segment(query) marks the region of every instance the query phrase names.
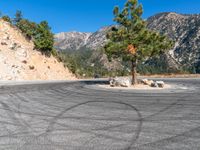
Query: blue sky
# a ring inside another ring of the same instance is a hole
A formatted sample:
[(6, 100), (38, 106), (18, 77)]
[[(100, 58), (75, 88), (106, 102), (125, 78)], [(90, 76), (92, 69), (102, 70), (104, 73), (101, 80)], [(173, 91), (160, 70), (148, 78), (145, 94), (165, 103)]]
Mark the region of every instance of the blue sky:
[[(126, 0), (0, 0), (0, 11), (4, 14), (12, 16), (16, 10), (20, 10), (24, 13), (24, 17), (34, 21), (39, 22), (43, 20), (47, 20), (52, 28), (54, 33), (70, 31), (93, 32), (104, 26), (113, 24), (112, 20), (113, 18), (112, 10), (115, 5), (118, 5), (122, 7)], [(144, 9), (144, 13), (143, 17), (146, 18), (160, 12), (174, 12), (187, 14), (196, 13), (200, 13), (200, 0), (139, 0), (139, 2), (143, 4)]]

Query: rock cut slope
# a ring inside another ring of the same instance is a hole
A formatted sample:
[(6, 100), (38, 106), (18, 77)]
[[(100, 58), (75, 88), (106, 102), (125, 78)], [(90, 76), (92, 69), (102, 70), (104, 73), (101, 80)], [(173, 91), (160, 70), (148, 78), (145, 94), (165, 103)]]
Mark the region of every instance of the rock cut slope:
[(34, 45), (32, 41), (28, 41), (19, 30), (8, 23), (2, 20), (0, 20), (0, 80), (56, 80), (75, 79), (75, 77), (70, 73), (68, 69), (63, 66), (63, 64), (58, 62), (53, 56), (49, 57), (47, 57), (41, 54), (42, 53), (34, 49)]

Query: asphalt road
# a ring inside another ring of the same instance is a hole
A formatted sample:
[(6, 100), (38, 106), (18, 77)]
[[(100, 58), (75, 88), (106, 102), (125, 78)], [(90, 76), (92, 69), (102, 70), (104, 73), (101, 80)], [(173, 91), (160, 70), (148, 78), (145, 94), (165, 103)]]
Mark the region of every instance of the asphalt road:
[(103, 89), (95, 86), (95, 81), (64, 83), (54, 83), (7, 86), (0, 86), (0, 149), (3, 150), (200, 150), (200, 79), (166, 79), (166, 83), (179, 85), (174, 89), (154, 91), (110, 90)]

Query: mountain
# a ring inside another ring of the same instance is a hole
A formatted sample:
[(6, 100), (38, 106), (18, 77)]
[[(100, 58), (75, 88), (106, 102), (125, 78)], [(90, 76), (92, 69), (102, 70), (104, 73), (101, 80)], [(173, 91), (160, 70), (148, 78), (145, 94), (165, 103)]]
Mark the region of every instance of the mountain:
[[(174, 68), (171, 70), (178, 70), (181, 68), (185, 68), (193, 72), (200, 72), (200, 19), (200, 15), (196, 14), (192, 15), (179, 14), (171, 12), (166, 12), (168, 13), (163, 13), (157, 14), (147, 19), (147, 27), (152, 30), (154, 30), (166, 35), (175, 41), (175, 45), (173, 49), (172, 49), (162, 57), (162, 61), (166, 62), (169, 68)], [(63, 50), (68, 49), (75, 50), (81, 49), (83, 47), (89, 48), (94, 50), (99, 48), (106, 43), (106, 32), (112, 27), (105, 27), (94, 33), (90, 33), (87, 37), (82, 38), (78, 32), (71, 37), (67, 35), (71, 33), (65, 33), (66, 37), (64, 38), (57, 38), (59, 34), (55, 36), (58, 43), (57, 47)], [(76, 45), (71, 49), (69, 45)], [(66, 40), (71, 42), (66, 42), (65, 39), (74, 39), (72, 40)], [(85, 42), (76, 43), (77, 40)], [(64, 45), (66, 46), (59, 46)]]
[(200, 15), (194, 14), (196, 15), (186, 15), (174, 13), (161, 13), (149, 18), (147, 21), (148, 23), (148, 28), (152, 30), (158, 31), (163, 34), (165, 34), (175, 41), (175, 45), (173, 49), (169, 51), (169, 55), (171, 60), (176, 61), (180, 66), (189, 67), (195, 66), (199, 72), (198, 68), (200, 61)]
[(104, 27), (102, 28), (98, 31), (93, 33), (77, 32), (65, 32), (59, 33), (55, 35), (55, 45), (58, 49), (63, 50), (78, 50), (82, 48), (86, 48), (93, 49), (93, 50), (97, 49), (101, 47), (105, 44), (106, 40), (106, 35), (107, 31), (112, 27), (110, 26), (108, 27)]
[(77, 32), (73, 31), (75, 32), (69, 32), (65, 33), (63, 32), (55, 35), (56, 47), (58, 47), (60, 49), (64, 50), (66, 49), (71, 50), (75, 50), (80, 49), (80, 48), (85, 46), (86, 45), (89, 38), (92, 34), (93, 33), (85, 33)]
[(70, 73), (70, 71), (66, 68), (65, 68), (63, 64), (57, 61), (57, 59), (52, 56), (48, 57), (44, 55), (40, 54), (42, 53), (34, 49), (34, 45), (32, 41), (28, 40), (25, 38), (20, 30), (9, 23), (4, 21), (0, 19), (0, 80), (56, 80), (75, 79), (74, 75)]

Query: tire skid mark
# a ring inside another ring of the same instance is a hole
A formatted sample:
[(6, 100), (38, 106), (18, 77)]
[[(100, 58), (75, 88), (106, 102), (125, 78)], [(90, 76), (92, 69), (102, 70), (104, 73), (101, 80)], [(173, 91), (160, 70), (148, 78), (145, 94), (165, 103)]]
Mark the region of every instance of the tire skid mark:
[[(6, 113), (12, 121), (12, 122), (17, 124), (18, 125), (14, 127), (18, 128), (14, 131), (9, 133), (8, 137), (11, 137), (11, 135), (15, 134), (16, 131), (24, 132), (25, 130), (28, 134), (30, 132), (27, 130), (27, 126), (26, 126), (23, 124), (21, 122), (15, 115), (15, 113), (6, 103), (2, 102), (0, 102), (1, 105), (6, 109)], [(24, 141), (27, 139), (24, 137), (21, 139)]]
[(131, 139), (131, 143), (124, 149), (128, 150), (131, 149), (132, 145), (137, 141), (140, 135), (142, 128), (142, 122), (143, 124), (142, 116), (137, 108), (131, 105), (124, 102), (114, 101), (88, 101), (86, 102), (80, 103), (76, 105), (70, 107), (66, 109), (61, 112), (56, 116), (53, 118), (48, 127), (46, 131), (46, 134), (48, 134), (54, 130), (54, 126), (63, 114), (68, 112), (68, 111), (80, 106), (85, 105), (91, 103), (114, 103), (123, 105), (128, 106), (134, 110), (135, 111), (136, 111), (138, 118), (139, 123), (138, 123), (136, 131), (136, 135)]
[[(173, 103), (169, 104), (169, 105), (157, 112), (148, 116), (143, 118), (144, 122), (145, 121), (151, 118), (161, 114), (162, 113), (163, 113), (169, 110), (173, 107), (178, 105), (181, 100), (182, 102), (183, 97), (178, 99)], [(188, 98), (186, 97), (185, 97), (183, 98)]]
[[(152, 102), (156, 100), (153, 100), (148, 97), (159, 98), (164, 98), (168, 100), (175, 98), (180, 96), (180, 93), (165, 93), (154, 95), (156, 94), (144, 93), (130, 93), (128, 92), (120, 94), (117, 92), (110, 91), (108, 92), (104, 91), (100, 91), (92, 89), (88, 90), (83, 83), (79, 88), (79, 84), (73, 84), (69, 89), (67, 84), (61, 84), (59, 87), (58, 85), (51, 87), (46, 87), (39, 86), (38, 88), (34, 87), (33, 91), (35, 91), (42, 94), (39, 96), (48, 96), (54, 98), (58, 98), (64, 102), (64, 101), (67, 96), (66, 102), (70, 100), (70, 104), (75, 103), (72, 107), (65, 109), (65, 104), (63, 107), (62, 102), (57, 104), (55, 108), (59, 111), (64, 110), (56, 115), (50, 114), (52, 115), (38, 113), (24, 112), (20, 111), (22, 107), (15, 102), (11, 104), (15, 104), (16, 110), (13, 107), (10, 118), (15, 119), (14, 113), (17, 113), (31, 115), (39, 117), (40, 116), (49, 116), (50, 119), (46, 119), (46, 122), (50, 122), (48, 127), (43, 134), (33, 137), (29, 138), (37, 141), (39, 137), (44, 137), (47, 141), (47, 135), (54, 131), (54, 126), (57, 125), (65, 127), (65, 125), (57, 122), (61, 119), (67, 119), (71, 117), (62, 117), (68, 111), (82, 105), (86, 105), (90, 103), (113, 103), (121, 101), (121, 97), (125, 97), (126, 104), (131, 104), (135, 107), (134, 111), (136, 108), (139, 112), (140, 116), (138, 119), (129, 120), (134, 121), (138, 123), (137, 131), (140, 130), (138, 138), (136, 134), (131, 141), (131, 143), (124, 149), (127, 150), (131, 150), (139, 147), (134, 148), (134, 144), (136, 143), (139, 138), (142, 131), (142, 126), (145, 122), (157, 120), (156, 119), (158, 115), (164, 113), (174, 107), (179, 106), (198, 106), (198, 100), (195, 100), (196, 104), (189, 104), (189, 100), (186, 100), (187, 93), (184, 93), (185, 96), (182, 95), (182, 98), (178, 99), (171, 103), (166, 103), (163, 101), (157, 106), (162, 108), (162, 109), (146, 117), (142, 117), (141, 110), (139, 111), (137, 108), (145, 106), (145, 99), (152, 101), (151, 107), (157, 104)], [(138, 146), (148, 146), (152, 147), (158, 144), (159, 145), (170, 143), (181, 139), (185, 139), (191, 135), (189, 134), (195, 132), (199, 133), (200, 127), (190, 130), (165, 139), (145, 144)], [(24, 90), (22, 87), (20, 90), (16, 89), (12, 92), (12, 96), (16, 94), (16, 99), (20, 99), (21, 95), (21, 102), (24, 103), (27, 101), (21, 94), (28, 96), (31, 91), (31, 87), (29, 90)], [(38, 97), (30, 97), (33, 99), (27, 99), (32, 101), (36, 100), (42, 104), (48, 106), (50, 110), (54, 107), (51, 102), (45, 102), (46, 99), (39, 101)], [(24, 134), (28, 135), (30, 132), (24, 132), (20, 131), (17, 133), (10, 133), (10, 136), (18, 134)], [(115, 126), (109, 126), (104, 128), (94, 129), (95, 130), (104, 130), (112, 128), (115, 128)], [(11, 108), (4, 106), (1, 104), (4, 108), (0, 108), (4, 110), (8, 113)], [(112, 97), (115, 101), (113, 102), (111, 99), (107, 101), (103, 101), (107, 96)], [(75, 101), (71, 100), (73, 97), (80, 98), (87, 102), (82, 102), (78, 99)], [(51, 147), (55, 147), (57, 144), (50, 141)], [(23, 124), (19, 124), (20, 128), (24, 125), (27, 126), (23, 122), (19, 122)], [(32, 144), (29, 140), (24, 146)], [(142, 122), (140, 129), (139, 129), (139, 125), (140, 121)], [(100, 136), (104, 136), (102, 135), (95, 135), (91, 137)], [(179, 102), (186, 102), (186, 104), (182, 104)], [(2, 102), (9, 106), (7, 102)], [(112, 118), (108, 118), (108, 120), (112, 120)], [(197, 117), (193, 119), (199, 120)], [(91, 138), (87, 141), (92, 141)], [(74, 130), (80, 130), (75, 128), (74, 128)], [(91, 99), (97, 99), (94, 101)], [(71, 118), (77, 118), (72, 116)], [(187, 97), (190, 98), (191, 95)], [(86, 101), (88, 99), (92, 100)], [(21, 119), (17, 117), (16, 119)], [(20, 148), (26, 148), (22, 147)]]
[(198, 137), (200, 137), (200, 126), (197, 127), (192, 129), (176, 135), (174, 136), (172, 136), (168, 138), (166, 138), (159, 140), (153, 142), (140, 145), (139, 145), (136, 147), (134, 148), (143, 147), (148, 146), (146, 147), (152, 146), (156, 146), (158, 147), (159, 145), (162, 146), (169, 144), (170, 142), (174, 143), (172, 142), (179, 141), (183, 141), (184, 139), (188, 139), (188, 137), (197, 136), (197, 132), (198, 133)]

